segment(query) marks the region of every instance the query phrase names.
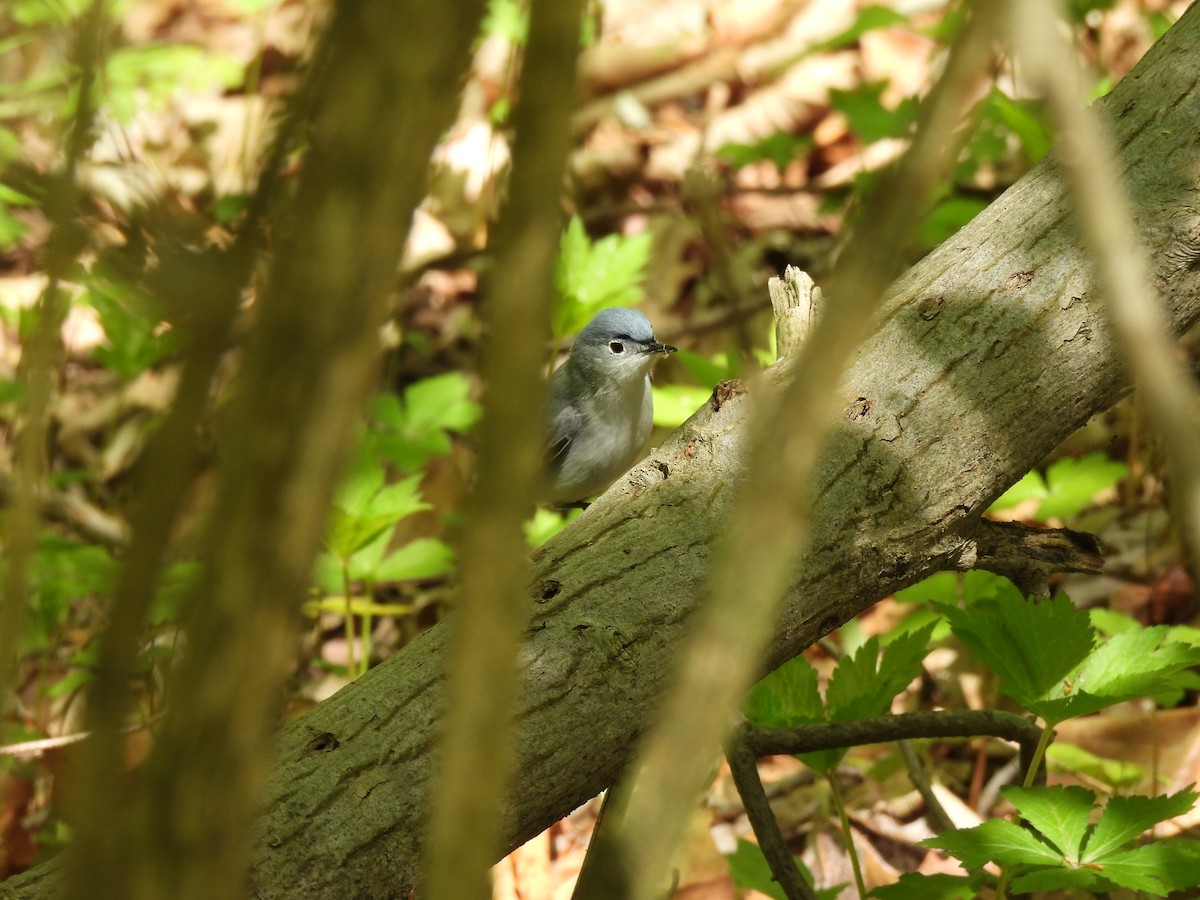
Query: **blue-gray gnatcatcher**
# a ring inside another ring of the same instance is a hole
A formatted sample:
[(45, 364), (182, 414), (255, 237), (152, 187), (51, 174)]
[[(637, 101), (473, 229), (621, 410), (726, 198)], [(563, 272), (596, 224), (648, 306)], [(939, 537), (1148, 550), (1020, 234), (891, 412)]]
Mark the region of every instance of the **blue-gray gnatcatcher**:
[(649, 320), (639, 311), (627, 308), (608, 308), (597, 314), (578, 335), (567, 359), (550, 377), (543, 420), (547, 465), (546, 499), (561, 505), (576, 503), (599, 492), (632, 466), (644, 450), (652, 427), (651, 371), (656, 362), (677, 349), (656, 340)]

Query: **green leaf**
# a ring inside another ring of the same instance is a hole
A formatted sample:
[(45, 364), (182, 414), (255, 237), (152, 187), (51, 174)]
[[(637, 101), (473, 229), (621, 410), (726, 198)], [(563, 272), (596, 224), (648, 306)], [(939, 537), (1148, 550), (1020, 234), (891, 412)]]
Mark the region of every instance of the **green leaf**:
[(1069, 693), (1051, 689), (1038, 705), (1028, 707), (1055, 722), (1097, 711), (1117, 703), (1143, 696), (1167, 693), (1176, 688), (1191, 667), (1200, 665), (1200, 648), (1174, 641), (1169, 627), (1159, 626), (1118, 633), (1094, 650), (1069, 680), (1073, 688)]
[(1007, 820), (992, 819), (975, 828), (949, 831), (919, 843), (941, 850), (958, 859), (968, 868), (980, 868), (992, 860), (1003, 865), (1035, 865), (1056, 866), (1061, 865), (1062, 859), (1060, 854), (1040, 841), (1031, 833)]
[(1053, 693), (1057, 697), (1070, 690), (1065, 680), (1088, 655), (1096, 637), (1085, 614), (1078, 611), (1064, 595), (1038, 603), (1024, 600), (1015, 587), (1000, 590), (995, 600), (981, 602), (963, 611), (947, 604), (935, 604), (947, 617), (955, 634), (977, 658), (1000, 676), (1002, 692), (1055, 724), (1063, 719), (1049, 712), (1050, 707), (1042, 701)]
[(1057, 461), (1049, 467), (1046, 475), (1048, 494), (1039, 508), (1037, 516), (1041, 522), (1055, 517), (1065, 519), (1076, 515), (1092, 503), (1094, 497), (1100, 492), (1114, 486), (1128, 475), (1129, 470), (1126, 464), (1109, 460), (1105, 454), (1097, 452), (1078, 459), (1068, 458)]
[(652, 387), (653, 409), (653, 421), (656, 426), (672, 428), (678, 427), (708, 401), (712, 394), (712, 390), (688, 385), (673, 384)]
[(1101, 607), (1097, 607), (1088, 611), (1090, 622), (1097, 631), (1106, 637), (1110, 637), (1123, 632), (1140, 629), (1142, 625), (1136, 620), (1129, 616)]
[[(1110, 855), (1106, 859), (1104, 865), (1104, 875), (1122, 887), (1131, 887), (1135, 878), (1154, 878), (1161, 884), (1161, 896), (1170, 891), (1179, 891), (1200, 887), (1200, 846), (1196, 841), (1182, 838), (1173, 838)], [(1133, 888), (1152, 892), (1149, 887)]]
[[(828, 684), (825, 701), (829, 718), (835, 722), (878, 715), (888, 710), (894, 697), (920, 674), (929, 639), (934, 627), (934, 622), (898, 637), (879, 654), (879, 637), (871, 637), (851, 656), (844, 657), (839, 663)], [(845, 747), (803, 754), (798, 757), (813, 769), (823, 773), (830, 772), (849, 751)]]
[(932, 210), (921, 219), (917, 227), (917, 241), (921, 247), (934, 247), (942, 243), (971, 221), (977, 214), (987, 207), (988, 203), (982, 199), (958, 195), (953, 195), (937, 203)]
[(1087, 845), (1082, 861), (1093, 863), (1105, 863), (1105, 858), (1118, 850), (1158, 822), (1179, 816), (1191, 810), (1198, 796), (1196, 792), (1184, 790), (1175, 794), (1152, 797), (1140, 796), (1121, 796), (1110, 798)]
[(869, 895), (878, 900), (973, 900), (981, 894), (982, 878), (959, 876), (944, 874), (924, 875), (910, 872), (901, 875), (897, 883), (875, 888)]
[(160, 312), (149, 298), (137, 291), (115, 281), (111, 282), (97, 277), (91, 279), (81, 301), (95, 309), (106, 339), (92, 351), (95, 360), (128, 380), (162, 360), (174, 351), (177, 342), (174, 332), (161, 330), (163, 322)]
[(448, 575), (453, 571), (455, 563), (455, 553), (443, 542), (433, 538), (418, 538), (404, 545), (384, 558), (375, 571), (373, 580), (377, 582), (424, 580)]
[(462, 373), (452, 372), (417, 381), (404, 390), (402, 399), (394, 394), (380, 394), (375, 397), (370, 406), (370, 447), (404, 472), (417, 472), (431, 457), (449, 454), (451, 443), (448, 432), (467, 432), (478, 420), (481, 408), (470, 396), (470, 382)]
[(582, 513), (582, 509), (574, 509), (563, 511), (549, 509), (544, 507), (536, 510), (532, 518), (526, 521), (523, 526), (524, 533), (527, 544), (535, 550), (556, 534), (567, 524)]
[(529, 11), (527, 6), (518, 0), (489, 0), (482, 28), (484, 35), (503, 37), (520, 46), (524, 46), (527, 38), (529, 25)]
[(825, 709), (819, 694), (817, 673), (803, 656), (798, 656), (780, 666), (761, 680), (747, 694), (742, 703), (743, 714), (751, 724), (766, 728), (786, 728), (825, 720)]
[(887, 711), (896, 695), (922, 672), (922, 665), (933, 628), (931, 624), (897, 638), (880, 655), (878, 638), (871, 638), (851, 657), (843, 658), (832, 675), (827, 689), (826, 703), (831, 721), (842, 721), (879, 715)]
[(1029, 161), (1035, 163), (1041, 160), (1049, 151), (1053, 143), (1053, 135), (1038, 107), (1029, 101), (1015, 100), (1000, 90), (993, 88), (985, 102), (994, 113), (996, 119), (1016, 137)]
[(814, 47), (810, 52), (831, 50), (849, 46), (858, 42), (865, 33), (874, 30), (908, 25), (908, 18), (892, 8), (876, 5), (871, 5), (862, 10), (848, 29)]
[(145, 43), (117, 48), (106, 58), (104, 83), (106, 107), (118, 121), (127, 122), (140, 110), (162, 108), (184, 91), (200, 92), (215, 89), (227, 89), (239, 86), (243, 79), (243, 68), (233, 57), (181, 43)]
[(393, 527), (399, 520), (432, 507), (421, 499), (420, 489), (421, 475), (414, 475), (391, 485), (382, 485), (383, 469), (377, 464), (373, 467), (359, 467), (351, 473), (339, 491), (326, 545), (335, 556), (346, 561), (385, 534), (389, 537)]
[(993, 502), (991, 509), (996, 510), (1002, 510), (1014, 507), (1030, 499), (1043, 500), (1047, 495), (1048, 491), (1045, 480), (1041, 474), (1035, 470), (1028, 473)]
[(1097, 871), (1085, 868), (1073, 869), (1060, 867), (1043, 869), (1018, 876), (1012, 882), (1011, 893), (1016, 894), (1032, 893), (1039, 891), (1055, 891), (1064, 890), (1078, 892), (1102, 893), (1113, 889), (1114, 885)]
[(1103, 453), (1096, 452), (1078, 459), (1068, 458), (1057, 461), (1048, 468), (1045, 479), (1035, 472), (1030, 473), (996, 500), (992, 508), (1001, 509), (1009, 508), (1032, 497), (1042, 499), (1035, 515), (1038, 521), (1046, 521), (1052, 518), (1071, 518), (1090, 505), (1097, 494), (1114, 486), (1127, 476), (1128, 468), (1125, 464), (1109, 460)]
[(907, 98), (894, 109), (889, 109), (882, 103), (882, 95), (888, 86), (887, 80), (867, 83), (853, 90), (830, 89), (829, 93), (831, 106), (845, 116), (850, 130), (865, 144), (888, 138), (905, 136), (916, 119), (917, 105), (915, 98)]
[(1085, 776), (1108, 785), (1114, 789), (1129, 788), (1138, 783), (1144, 775), (1145, 771), (1141, 766), (1120, 760), (1102, 758), (1072, 744), (1057, 741), (1047, 746), (1046, 759), (1050, 771), (1056, 773), (1064, 772)]
[(679, 350), (673, 356), (700, 385), (711, 390), (720, 382), (740, 377), (740, 370), (736, 357), (728, 353), (719, 353), (708, 357), (686, 350)]
[(726, 162), (736, 171), (748, 165), (765, 160), (772, 162), (778, 170), (783, 170), (793, 160), (807, 152), (814, 145), (811, 136), (779, 132), (768, 136), (752, 144), (731, 143), (721, 146), (714, 154), (717, 158)]
[(1070, 861), (1078, 861), (1090, 823), (1090, 817), (1095, 800), (1095, 792), (1073, 785), (1030, 788), (1010, 787), (1001, 791), (1018, 812)]
[(642, 298), (642, 283), (652, 244), (651, 234), (647, 233), (631, 236), (607, 235), (592, 244), (580, 219), (575, 215), (570, 221), (561, 241), (556, 277), (558, 291), (553, 318), (553, 334), (560, 339), (577, 332), (601, 309), (617, 306), (635, 306)]
[[(786, 900), (783, 890), (773, 877), (768, 863), (759, 846), (751, 842), (739, 839), (735, 852), (727, 857), (730, 869), (730, 874), (735, 884), (742, 889), (755, 890), (777, 900)], [(836, 900), (845, 884), (815, 891), (819, 900)], [(813, 876), (799, 859), (792, 858), (805, 883), (813, 887)]]

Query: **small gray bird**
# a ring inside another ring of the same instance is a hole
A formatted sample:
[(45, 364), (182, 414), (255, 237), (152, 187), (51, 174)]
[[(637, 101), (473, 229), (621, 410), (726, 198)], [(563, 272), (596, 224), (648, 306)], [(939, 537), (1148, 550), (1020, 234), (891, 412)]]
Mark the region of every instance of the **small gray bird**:
[(607, 308), (596, 315), (578, 335), (567, 359), (550, 377), (543, 420), (547, 465), (547, 499), (561, 506), (576, 503), (601, 491), (632, 466), (644, 450), (652, 427), (651, 371), (656, 362), (677, 349), (656, 340), (649, 320), (638, 310), (626, 308)]

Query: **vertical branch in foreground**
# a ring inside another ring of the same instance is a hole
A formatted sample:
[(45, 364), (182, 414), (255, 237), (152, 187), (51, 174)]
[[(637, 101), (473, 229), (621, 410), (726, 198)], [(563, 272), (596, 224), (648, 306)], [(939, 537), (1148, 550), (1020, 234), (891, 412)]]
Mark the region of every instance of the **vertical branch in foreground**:
[(310, 79), (288, 102), (234, 245), (225, 254), (209, 250), (193, 254), (180, 237), (160, 234), (158, 295), (192, 312), (185, 340), (179, 385), (165, 419), (153, 435), (138, 466), (130, 519), (131, 539), (126, 550), (86, 702), (86, 727), (92, 737), (76, 751), (73, 782), (84, 787), (70, 794), (68, 816), (74, 828), (72, 859), (76, 893), (85, 893), (109, 864), (120, 864), (119, 830), (112, 825), (126, 787), (110, 774), (121, 769), (121, 728), (131, 708), (130, 682), (136, 671), (139, 645), (182, 508), (200, 467), (201, 449), (196, 439), (198, 425), (207, 409), (214, 374), (229, 344), (229, 331), (262, 242), (264, 220), (278, 188), (284, 162), (293, 146), (297, 128), (309, 117), (313, 84)]
[(477, 32), (483, 2), (439, 3), (362, 0), (338, 4), (332, 15), (318, 78), (307, 156), (291, 217), (262, 297), (221, 446), (220, 480), (202, 553), (203, 573), (189, 610), (187, 639), (159, 744), (130, 791), (130, 809), (113, 823), (112, 854), (97, 872), (75, 868), (74, 896), (136, 898), (241, 897), (246, 891), (251, 827), (268, 767), (286, 674), (293, 654), (298, 612), (325, 526), (330, 498), (355, 432), (353, 425), (377, 370), (380, 327), (413, 210), (424, 193), (429, 153), (452, 117), (471, 39)]
[(60, 329), (68, 306), (60, 284), (70, 273), (83, 239), (76, 218), (80, 192), (76, 180), (77, 168), (90, 143), (95, 101), (95, 84), (100, 64), (105, 15), (105, 0), (95, 0), (78, 22), (73, 57), (79, 76), (75, 106), (63, 150), (62, 171), (49, 179), (45, 208), (53, 229), (46, 246), (43, 265), (48, 281), (33, 310), (34, 322), (19, 363), (23, 419), (15, 438), (14, 480), (3, 542), (5, 569), (0, 595), (0, 694), (5, 708), (9, 705), (29, 584), (29, 565), (35, 550), (40, 525), (39, 504), (44, 484), (46, 442), (56, 365), (61, 355)]
[(570, 146), (569, 117), (575, 102), (575, 75), (582, 7), (580, 0), (534, 0), (513, 123), (516, 131), (509, 199), (494, 241), (496, 263), (484, 309), (487, 328), (482, 370), (486, 391), (480, 431), (477, 482), (468, 503), (453, 641), (447, 664), (447, 698), (439, 779), (432, 793), (427, 882), (428, 897), (449, 900), (490, 897), (487, 874), (499, 844), (501, 797), (508, 781), (513, 755), (511, 736), (519, 636), (523, 621), (529, 555), (520, 524), (527, 514), (542, 465), (541, 429), (542, 367), (546, 343), (561, 222), (560, 188)]
[[(1111, 136), (1096, 114), (1084, 105), (1079, 63), (1063, 32), (1065, 17), (1061, 3), (1020, 0), (1012, 5), (1011, 42), (1028, 78), (1044, 91), (1059, 129), (1059, 159), (1077, 215), (1081, 234), (1091, 252), (1097, 281), (1121, 347), (1153, 425), (1163, 441), (1172, 480), (1172, 504), (1182, 520), (1180, 526), (1193, 568), (1200, 565), (1200, 424), (1197, 420), (1197, 393), (1192, 379), (1176, 355), (1162, 299), (1155, 288), (1147, 255), (1138, 235), (1135, 210), (1127, 194)], [(1197, 211), (1184, 208), (1179, 211), (1194, 218), (1193, 228), (1200, 228)], [(1184, 175), (1194, 182), (1195, 172)], [(1194, 256), (1185, 264), (1196, 265)]]
[(772, 392), (762, 380), (755, 387), (748, 469), (712, 570), (709, 597), (698, 615), (694, 633), (684, 650), (680, 674), (665, 699), (661, 720), (649, 735), (640, 758), (641, 767), (618, 839), (621, 856), (629, 867), (630, 897), (650, 898), (660, 891), (690, 808), (719, 749), (736, 704), (758, 671), (760, 652), (771, 630), (776, 605), (796, 561), (780, 547), (802, 552), (808, 541), (809, 485), (818, 458), (836, 384), (888, 284), (903, 269), (903, 239), (954, 161), (958, 146), (951, 136), (991, 58), (990, 47), (1003, 3), (985, 0), (973, 6), (973, 15), (953, 49), (944, 74), (924, 105), (916, 136), (892, 177), (883, 178), (868, 200), (857, 233), (833, 274), (829, 299), (785, 387)]

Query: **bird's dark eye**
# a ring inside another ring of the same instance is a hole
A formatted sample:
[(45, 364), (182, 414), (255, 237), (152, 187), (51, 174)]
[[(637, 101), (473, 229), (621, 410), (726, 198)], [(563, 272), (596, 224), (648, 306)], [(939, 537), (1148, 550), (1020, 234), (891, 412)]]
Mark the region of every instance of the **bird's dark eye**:
[(625, 349), (624, 343), (618, 340), (609, 341), (608, 347), (613, 354), (620, 354), (624, 353)]

